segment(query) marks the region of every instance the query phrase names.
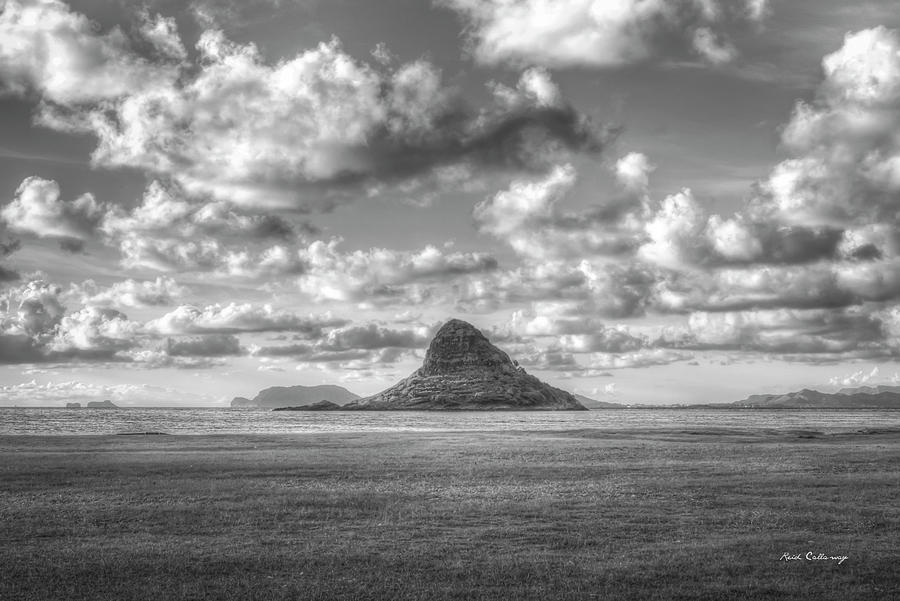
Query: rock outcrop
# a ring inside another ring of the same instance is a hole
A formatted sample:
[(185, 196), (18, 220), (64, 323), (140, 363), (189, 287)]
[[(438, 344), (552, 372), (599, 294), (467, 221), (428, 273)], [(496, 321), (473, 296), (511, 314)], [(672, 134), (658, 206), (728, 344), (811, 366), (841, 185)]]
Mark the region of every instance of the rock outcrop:
[(432, 340), (421, 368), (394, 386), (378, 394), (344, 405), (345, 410), (457, 410), (461, 411), (518, 410), (586, 410), (572, 394), (545, 384), (514, 363), (507, 354), (496, 347), (475, 327), (464, 321), (453, 319), (443, 325)]
[(82, 406), (80, 402), (67, 402), (66, 404), (66, 408), (69, 409), (77, 409), (82, 408)]

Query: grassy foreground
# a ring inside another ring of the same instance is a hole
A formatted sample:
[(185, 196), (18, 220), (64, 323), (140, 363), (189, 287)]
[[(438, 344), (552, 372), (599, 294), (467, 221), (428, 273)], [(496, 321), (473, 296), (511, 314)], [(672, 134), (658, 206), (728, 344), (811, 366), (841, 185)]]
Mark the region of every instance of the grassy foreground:
[[(0, 437), (0, 599), (5, 601), (221, 599), (225, 600), (314, 599), (404, 600), (705, 599), (863, 600), (900, 599), (900, 432), (832, 436), (736, 432), (581, 432), (559, 433), (428, 433), (212, 436)], [(806, 552), (848, 559), (805, 560)], [(800, 560), (779, 560), (786, 553), (802, 556)]]

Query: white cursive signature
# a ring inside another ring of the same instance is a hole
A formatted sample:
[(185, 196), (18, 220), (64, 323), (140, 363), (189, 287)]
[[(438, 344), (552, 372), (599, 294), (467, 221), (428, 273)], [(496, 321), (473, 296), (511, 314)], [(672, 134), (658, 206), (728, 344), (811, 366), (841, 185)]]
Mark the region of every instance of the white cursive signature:
[(800, 553), (795, 554), (785, 553), (780, 557), (779, 561), (797, 561), (801, 560), (812, 561), (818, 561), (827, 560), (836, 561), (841, 564), (848, 559), (848, 556), (841, 556), (843, 555), (833, 556), (827, 555), (823, 553), (815, 553), (811, 551), (802, 556)]

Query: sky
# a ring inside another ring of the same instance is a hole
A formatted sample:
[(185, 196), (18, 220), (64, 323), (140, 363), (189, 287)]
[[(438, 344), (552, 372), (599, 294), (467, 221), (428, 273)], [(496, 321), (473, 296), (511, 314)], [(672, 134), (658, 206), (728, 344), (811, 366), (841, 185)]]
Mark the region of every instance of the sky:
[(0, 405), (36, 406), (109, 399), (121, 405), (221, 406), (270, 386), (339, 384), (360, 395), (375, 394), (418, 368), (436, 328), (453, 317), (472, 322), (531, 373), (556, 386), (600, 400), (639, 404), (733, 402), (752, 394), (900, 383), (900, 15), (892, 1), (772, 0), (196, 0), (0, 0)]

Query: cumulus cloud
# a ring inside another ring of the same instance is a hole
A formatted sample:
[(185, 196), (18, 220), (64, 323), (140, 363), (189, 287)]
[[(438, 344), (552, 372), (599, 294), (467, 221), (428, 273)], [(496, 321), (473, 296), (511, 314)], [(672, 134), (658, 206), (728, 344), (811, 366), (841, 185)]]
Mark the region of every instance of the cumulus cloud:
[(835, 376), (829, 379), (829, 385), (836, 387), (855, 387), (860, 386), (868, 382), (879, 375), (879, 368), (876, 366), (869, 371), (865, 370), (858, 370), (850, 374), (842, 376)]
[(633, 352), (649, 346), (646, 336), (633, 333), (623, 326), (608, 326), (603, 323), (590, 311), (591, 307), (576, 303), (566, 302), (535, 302), (530, 309), (514, 311), (507, 327), (511, 333), (524, 338), (551, 338), (553, 349), (561, 354), (598, 352), (615, 353)]
[(891, 174), (895, 162), (900, 163), (900, 149), (893, 133), (900, 123), (900, 35), (880, 27), (847, 35), (842, 48), (822, 60), (825, 77), (812, 103), (798, 103), (783, 133), (784, 147), (793, 155), (776, 166), (745, 209), (728, 218), (708, 213), (688, 189), (664, 199), (644, 226), (649, 240), (639, 249), (639, 258), (666, 271), (655, 289), (654, 306), (663, 311), (834, 308), (889, 302), (900, 298), (900, 230), (895, 199), (899, 190)]
[(158, 56), (177, 62), (187, 60), (187, 52), (178, 33), (177, 26), (174, 18), (157, 15), (152, 15), (145, 9), (140, 13), (141, 23), (139, 30), (140, 35), (153, 47)]
[(333, 329), (323, 336), (303, 342), (282, 345), (254, 346), (249, 350), (253, 356), (260, 357), (262, 361), (284, 358), (297, 362), (297, 368), (318, 366), (327, 369), (367, 372), (376, 368), (390, 366), (405, 358), (412, 357), (415, 349), (425, 348), (433, 335), (432, 329), (424, 326), (398, 329), (373, 323), (366, 325), (350, 325)]
[(311, 337), (320, 337), (324, 329), (336, 327), (346, 324), (346, 320), (338, 319), (327, 313), (319, 316), (301, 316), (291, 312), (275, 310), (271, 305), (260, 305), (231, 303), (227, 305), (216, 304), (203, 307), (183, 305), (157, 319), (146, 322), (145, 327), (148, 332), (163, 335), (194, 334), (232, 334), (244, 332), (295, 332)]
[(0, 211), (0, 215), (12, 231), (32, 234), (39, 237), (66, 240), (82, 243), (91, 237), (105, 215), (105, 207), (96, 201), (92, 194), (84, 194), (74, 200), (66, 201), (61, 199), (59, 185), (54, 181), (30, 176), (22, 182), (16, 191), (15, 198)]
[[(214, 236), (220, 238), (239, 238), (244, 240), (293, 239), (297, 232), (294, 226), (283, 217), (275, 214), (251, 215), (237, 212), (233, 207), (223, 202), (192, 202), (170, 186), (165, 186), (158, 181), (152, 181), (145, 191), (140, 204), (127, 213), (118, 207), (112, 207), (104, 216), (100, 230), (112, 239), (150, 234), (172, 240)], [(308, 223), (302, 223), (299, 228), (307, 233), (315, 230)]]
[(640, 217), (647, 212), (646, 199), (640, 184), (642, 173), (650, 169), (634, 156), (625, 157), (626, 163), (619, 166), (620, 182), (639, 194), (628, 193), (599, 202), (590, 211), (579, 213), (561, 211), (558, 205), (576, 184), (576, 171), (570, 163), (556, 167), (544, 178), (533, 180), (515, 180), (504, 190), (476, 205), (473, 216), (481, 231), (505, 241), (520, 255), (529, 259), (538, 260), (589, 255), (621, 255), (633, 250), (642, 238)]
[(787, 222), (826, 225), (844, 227), (896, 219), (895, 197), (900, 189), (900, 144), (892, 133), (900, 124), (900, 36), (894, 31), (879, 27), (846, 35), (842, 48), (823, 59), (824, 80), (813, 103), (798, 102), (790, 121), (783, 130), (783, 143), (794, 156), (777, 165), (762, 187), (764, 193), (756, 209)]
[[(63, 105), (75, 105), (115, 99), (149, 87), (170, 85), (178, 75), (177, 67), (170, 61), (159, 63), (149, 61), (136, 53), (132, 43), (118, 27), (101, 34), (88, 18), (71, 10), (64, 2), (57, 0), (6, 0), (0, 13), (0, 92), (24, 94), (34, 91), (46, 100)], [(169, 58), (176, 52), (174, 25), (170, 19), (157, 19), (147, 22), (142, 31), (156, 47), (164, 47)]]
[(62, 301), (62, 288), (42, 280), (33, 280), (19, 286), (6, 289), (0, 297), (0, 363), (14, 363), (88, 361), (118, 361), (127, 360), (119, 353), (138, 347), (142, 326), (115, 309), (100, 307), (85, 307), (73, 312), (68, 312)]
[[(839, 258), (841, 245), (848, 246), (855, 243), (845, 241), (845, 231), (825, 226), (811, 227), (802, 225), (784, 224), (771, 220), (756, 220), (743, 212), (726, 218), (716, 214), (709, 214), (688, 188), (664, 198), (650, 219), (644, 225), (648, 240), (639, 248), (639, 256), (645, 261), (671, 270), (684, 270), (739, 265), (778, 264), (799, 264)], [(874, 258), (875, 254), (867, 256), (857, 250), (863, 234), (857, 235), (856, 248), (846, 250), (858, 259)]]
[(429, 283), (445, 283), (448, 279), (494, 271), (497, 267), (497, 260), (485, 253), (448, 252), (431, 245), (415, 252), (376, 248), (345, 253), (339, 251), (340, 239), (316, 241), (298, 252), (304, 270), (298, 279), (300, 290), (317, 300), (387, 302), (393, 299), (409, 299), (428, 292), (421, 287)]
[(186, 293), (186, 288), (176, 283), (172, 278), (164, 277), (159, 277), (154, 280), (140, 282), (130, 279), (115, 283), (106, 288), (99, 287), (93, 280), (88, 280), (78, 285), (71, 285), (69, 294), (79, 297), (81, 304), (102, 306), (137, 307), (160, 306), (170, 305)]
[(7, 288), (0, 295), (0, 363), (24, 363), (41, 360), (43, 356), (43, 348), (52, 338), (56, 328), (65, 314), (65, 309), (60, 299), (61, 289), (45, 281), (35, 280), (16, 287)]
[(259, 356), (281, 356), (302, 357), (307, 361), (329, 361), (341, 359), (366, 357), (371, 355), (370, 351), (380, 351), (386, 349), (394, 349), (399, 350), (424, 348), (429, 343), (434, 329), (424, 326), (397, 329), (372, 323), (367, 325), (342, 325), (331, 329), (316, 336), (306, 336), (307, 341), (288, 345), (258, 346), (253, 348), (253, 354)]
[(768, 353), (789, 356), (793, 354), (841, 354), (863, 351), (887, 356), (895, 352), (894, 344), (885, 338), (885, 325), (881, 319), (864, 311), (849, 310), (837, 311), (820, 309), (806, 310), (770, 310), (715, 313), (697, 312), (690, 315), (686, 329), (675, 328), (668, 331), (656, 342), (659, 346), (681, 349), (704, 350), (733, 350)]
[(657, 282), (655, 273), (635, 262), (597, 262), (582, 260), (577, 262), (569, 261), (551, 261), (527, 264), (516, 268), (500, 270), (490, 274), (461, 281), (454, 286), (456, 307), (469, 312), (490, 312), (510, 303), (554, 300), (579, 301), (583, 312), (603, 318), (617, 318), (641, 316), (650, 304)]
[(125, 314), (111, 308), (85, 307), (73, 313), (66, 314), (60, 321), (53, 338), (48, 345), (51, 358), (58, 355), (63, 357), (70, 356), (84, 358), (112, 360), (117, 352), (132, 348), (137, 345), (136, 337), (141, 328), (140, 324), (129, 320)]
[(577, 66), (608, 68), (655, 60), (670, 60), (674, 57), (696, 57), (715, 64), (727, 62), (735, 58), (737, 52), (727, 35), (734, 28), (753, 26), (761, 22), (767, 14), (767, 2), (763, 0), (624, 0), (613, 2), (602, 0), (436, 0), (436, 4), (447, 7), (461, 14), (468, 24), (472, 52), (478, 61), (488, 64), (540, 65), (561, 68)]
[(490, 82), (489, 87), (497, 99), (503, 104), (510, 108), (517, 109), (524, 107), (536, 105), (542, 107), (564, 107), (561, 91), (545, 68), (532, 67), (523, 71), (515, 87), (509, 87), (497, 82)]
[(205, 31), (197, 43), (201, 62), (179, 80), (142, 86), (103, 109), (46, 107), (40, 118), (44, 125), (58, 129), (90, 133), (99, 140), (92, 161), (103, 167), (129, 166), (175, 179), (190, 195), (206, 195), (252, 207), (328, 207), (347, 190), (377, 190), (382, 183), (413, 183), (445, 167), (463, 165), (479, 169), (540, 169), (560, 153), (599, 151), (605, 136), (557, 98), (552, 82), (537, 72), (526, 74), (522, 90), (533, 101), (476, 110), (465, 105), (458, 93), (445, 85), (436, 66), (421, 59), (390, 70), (378, 70), (349, 56), (335, 39), (272, 66), (265, 63), (256, 45), (231, 42), (218, 30)]
[(648, 193), (650, 175), (656, 168), (645, 154), (638, 152), (631, 152), (617, 160), (615, 167), (615, 172), (617, 179), (625, 189), (644, 195)]
[(213, 272), (221, 274), (250, 277), (295, 274), (302, 270), (301, 260), (291, 246), (303, 235), (312, 234), (317, 231), (307, 222), (293, 222), (277, 214), (245, 214), (222, 202), (191, 202), (177, 190), (154, 181), (146, 189), (140, 204), (127, 213), (116, 206), (106, 213), (99, 228), (108, 244), (118, 247), (123, 265), (129, 268), (143, 268), (166, 272)]

